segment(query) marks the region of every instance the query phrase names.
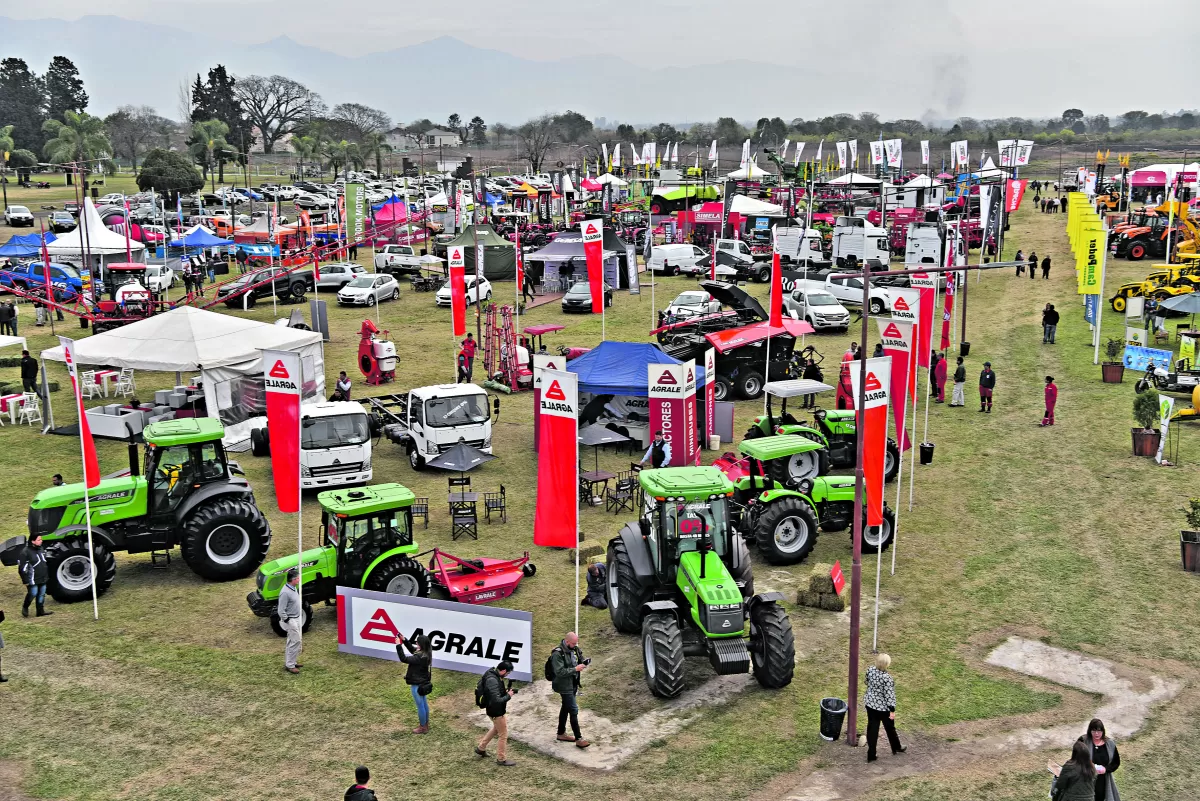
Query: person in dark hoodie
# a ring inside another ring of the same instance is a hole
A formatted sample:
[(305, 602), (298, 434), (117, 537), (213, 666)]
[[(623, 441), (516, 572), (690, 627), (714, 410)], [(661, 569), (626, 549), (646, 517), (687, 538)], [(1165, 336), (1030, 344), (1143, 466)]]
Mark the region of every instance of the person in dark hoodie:
[(985, 362), (979, 378), (979, 390), (981, 405), (980, 412), (990, 413), (992, 408), (993, 396), (996, 380), (996, 376), (991, 367), (991, 362)]
[(27, 593), (23, 604), (22, 615), (28, 618), (30, 605), (36, 603), (36, 615), (40, 617), (54, 614), (44, 610), (46, 588), (49, 573), (47, 560), (42, 547), (43, 537), (39, 534), (31, 538), (19, 557), (18, 564), (19, 575), (27, 588)]
[[(431, 674), (432, 651), (429, 637), (423, 634), (407, 641), (400, 635), (396, 636), (395, 641), (398, 657), (407, 667), (405, 682), (409, 686), (418, 712), (419, 724), (412, 732), (416, 734), (426, 734), (429, 730), (429, 708), (427, 696), (433, 689)], [(410, 653), (404, 654), (406, 648)]]
[(498, 740), (496, 764), (507, 767), (517, 765), (514, 761), (507, 759), (507, 741), (508, 737), (507, 712), (507, 703), (516, 691), (505, 687), (504, 678), (514, 669), (509, 661), (501, 661), (497, 666), (486, 671), (481, 679), (484, 707), (487, 715), (492, 721), (492, 727), (477, 744), (474, 750), (475, 754), (482, 757), (488, 757), (487, 747), (493, 738)]
[(608, 608), (607, 591), (607, 566), (603, 563), (597, 562), (588, 566), (586, 574), (587, 590), (581, 605), (603, 610)]
[(370, 770), (365, 766), (358, 766), (355, 770), (355, 784), (348, 788), (344, 795), (344, 801), (376, 801), (376, 796), (373, 790), (368, 787), (370, 780)]

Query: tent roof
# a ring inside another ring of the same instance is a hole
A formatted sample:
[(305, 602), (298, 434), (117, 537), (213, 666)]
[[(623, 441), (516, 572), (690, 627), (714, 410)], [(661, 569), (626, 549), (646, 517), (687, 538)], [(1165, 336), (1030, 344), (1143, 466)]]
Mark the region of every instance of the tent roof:
[(476, 225), (468, 225), (460, 235), (446, 245), (448, 246), (465, 247), (475, 247), (477, 235), (479, 245), (486, 247), (500, 247), (515, 248), (514, 243), (500, 236), (490, 225), (480, 224)]
[(732, 200), (730, 206), (730, 212), (750, 216), (783, 216), (783, 207), (779, 205), (769, 203), (743, 195), (736, 195)]
[[(567, 230), (559, 233), (542, 249), (526, 255), (526, 261), (566, 261), (572, 258), (583, 259), (585, 256), (582, 235), (578, 230)], [(609, 242), (605, 240), (603, 256), (607, 258), (616, 255), (616, 251), (609, 250)]]
[[(645, 397), (648, 393), (648, 377), (647, 364), (680, 364), (684, 362), (670, 356), (653, 344), (628, 342), (603, 341), (595, 348), (567, 364), (567, 371), (577, 374), (579, 378), (579, 390), (597, 394), (607, 394)], [(699, 363), (696, 367), (697, 377), (697, 387), (703, 385), (703, 366)]]
[(918, 175), (903, 185), (903, 188), (909, 189), (930, 188), (942, 186), (942, 182), (925, 175)]
[[(320, 341), (319, 333), (279, 326), (185, 306), (115, 329), (78, 340), (75, 346), (75, 358), (83, 364), (172, 372), (218, 367), (244, 363), (258, 357), (259, 350), (268, 348), (292, 350)], [(63, 348), (57, 347), (42, 351), (42, 358), (63, 362)]]
[[(32, 233), (25, 235), (13, 235), (4, 245), (0, 246), (0, 257), (7, 257), (18, 258), (34, 256), (40, 253), (41, 234)], [(53, 242), (56, 238), (55, 234), (46, 231), (45, 235), (47, 244)]]
[(760, 178), (774, 174), (751, 162), (747, 166), (726, 175), (727, 178), (738, 179), (751, 179)]
[(232, 244), (232, 241), (217, 236), (210, 230), (200, 223), (185, 231), (181, 238), (171, 241), (170, 246), (175, 247), (183, 246), (196, 248), (209, 247), (214, 247)]
[(59, 237), (46, 248), (51, 255), (77, 255), (85, 252), (84, 235), (85, 226), (87, 231), (87, 249), (94, 255), (113, 255), (125, 253), (127, 245), (132, 252), (139, 253), (145, 249), (144, 244), (135, 240), (126, 241), (124, 236), (113, 231), (104, 225), (90, 198), (85, 198), (80, 217), (80, 223), (74, 230)]
[(602, 191), (603, 185), (593, 178), (586, 177), (581, 180), (581, 188), (587, 191)]
[(596, 179), (596, 183), (602, 185), (611, 184), (619, 187), (628, 185), (629, 182), (611, 173), (606, 173), (601, 175)]
[(882, 183), (881, 179), (874, 178), (854, 172), (851, 172), (830, 180), (827, 183), (831, 185), (878, 185)]

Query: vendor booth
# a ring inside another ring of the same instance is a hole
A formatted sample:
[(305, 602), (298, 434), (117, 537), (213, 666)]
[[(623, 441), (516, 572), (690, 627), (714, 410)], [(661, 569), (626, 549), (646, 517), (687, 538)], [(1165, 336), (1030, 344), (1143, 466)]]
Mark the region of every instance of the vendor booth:
[[(85, 197), (80, 214), (80, 224), (73, 230), (60, 236), (47, 246), (47, 251), (52, 258), (69, 261), (87, 268), (97, 267), (101, 268), (108, 263), (146, 262), (146, 247), (140, 242), (130, 240), (106, 227), (91, 200)], [(89, 253), (91, 257), (91, 264), (84, 264)]]
[[(539, 250), (525, 256), (526, 271), (533, 267), (533, 279), (538, 280), (537, 267), (541, 268), (541, 281), (546, 292), (565, 292), (575, 281), (587, 280), (587, 269), (582, 236), (576, 229), (557, 233), (549, 244)], [(615, 289), (629, 289), (632, 293), (638, 290), (636, 252), (634, 248), (620, 239), (612, 229), (605, 227), (603, 241), (604, 279), (607, 285)]]
[(466, 269), (469, 274), (474, 274), (476, 262), (476, 244), (484, 250), (484, 277), (490, 281), (515, 279), (516, 267), (515, 246), (513, 242), (502, 237), (489, 225), (468, 225), (463, 232), (444, 246), (448, 248), (453, 247), (464, 248)]
[[(14, 259), (35, 257), (40, 254), (42, 235), (35, 233), (24, 235), (14, 235), (6, 243), (0, 247), (0, 258), (9, 258)], [(55, 241), (56, 235), (47, 231), (44, 235), (47, 244)]]

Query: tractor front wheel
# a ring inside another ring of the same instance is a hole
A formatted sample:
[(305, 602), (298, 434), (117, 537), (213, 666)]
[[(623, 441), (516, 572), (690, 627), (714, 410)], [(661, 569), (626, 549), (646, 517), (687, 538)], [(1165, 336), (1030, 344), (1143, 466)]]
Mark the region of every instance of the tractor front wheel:
[[(89, 600), (92, 593), (92, 575), (86, 538), (73, 538), (50, 544), (46, 547), (47, 566), (49, 571), (48, 593), (59, 603), (68, 603)], [(115, 557), (107, 547), (99, 542), (94, 542), (92, 550), (92, 560), (95, 564), (98, 577), (96, 588), (97, 595), (103, 594), (115, 580), (116, 566)]]
[(1112, 309), (1116, 312), (1124, 312), (1127, 304), (1126, 298), (1124, 296), (1118, 295), (1111, 300)]
[(674, 615), (660, 612), (647, 615), (642, 622), (642, 635), (644, 670), (647, 684), (653, 695), (664, 698), (674, 698), (679, 696), (684, 688), (684, 654), (682, 633)]
[(752, 605), (750, 616), (750, 651), (755, 678), (762, 687), (769, 689), (779, 689), (790, 684), (794, 676), (795, 653), (794, 633), (786, 612), (774, 602), (765, 602)]
[(260, 510), (246, 498), (223, 496), (204, 503), (193, 509), (183, 523), (180, 544), (183, 557), (191, 569), (203, 578), (216, 581), (225, 581), (244, 578), (252, 573), (265, 559), (271, 540), (270, 526)]
[(895, 517), (894, 511), (885, 505), (882, 514), (883, 522), (881, 526), (875, 527), (869, 527), (866, 523), (866, 515), (864, 509), (862, 544), (862, 552), (867, 555), (887, 550), (891, 545), (894, 539)]
[(1145, 245), (1141, 243), (1136, 243), (1130, 247), (1128, 254), (1130, 260), (1138, 261), (1145, 257), (1147, 250)]
[[(307, 633), (311, 625), (313, 618), (313, 611), (312, 606), (305, 601), (302, 605), (303, 620), (301, 629), (303, 633)], [(287, 637), (287, 632), (283, 627), (277, 613), (272, 613), (269, 619), (271, 628), (279, 637)]]
[(384, 561), (371, 572), (364, 584), (366, 589), (398, 595), (422, 597), (429, 597), (431, 583), (430, 576), (423, 566), (416, 561), (406, 556), (395, 556)]
[(900, 453), (898, 445), (893, 439), (887, 438), (884, 466), (884, 482), (892, 482), (896, 477), (900, 468)]
[(788, 496), (769, 504), (766, 510), (761, 513), (756, 530), (757, 545), (770, 564), (794, 564), (803, 561), (814, 548), (818, 535), (818, 518), (811, 505), (798, 497)]
[(636, 578), (630, 557), (622, 538), (618, 537), (610, 541), (607, 551), (608, 601), (610, 617), (616, 629), (620, 632), (630, 634), (638, 633), (642, 629), (641, 607), (645, 600), (646, 593)]

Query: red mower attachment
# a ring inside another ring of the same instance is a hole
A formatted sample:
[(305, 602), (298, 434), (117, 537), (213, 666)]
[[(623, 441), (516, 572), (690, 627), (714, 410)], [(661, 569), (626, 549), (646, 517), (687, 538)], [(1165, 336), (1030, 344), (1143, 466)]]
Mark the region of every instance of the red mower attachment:
[(519, 559), (505, 560), (488, 558), (464, 559), (434, 548), (428, 567), (436, 584), (447, 591), (454, 600), (465, 603), (480, 604), (502, 599), (511, 595), (525, 576), (534, 576), (536, 569), (527, 552)]

